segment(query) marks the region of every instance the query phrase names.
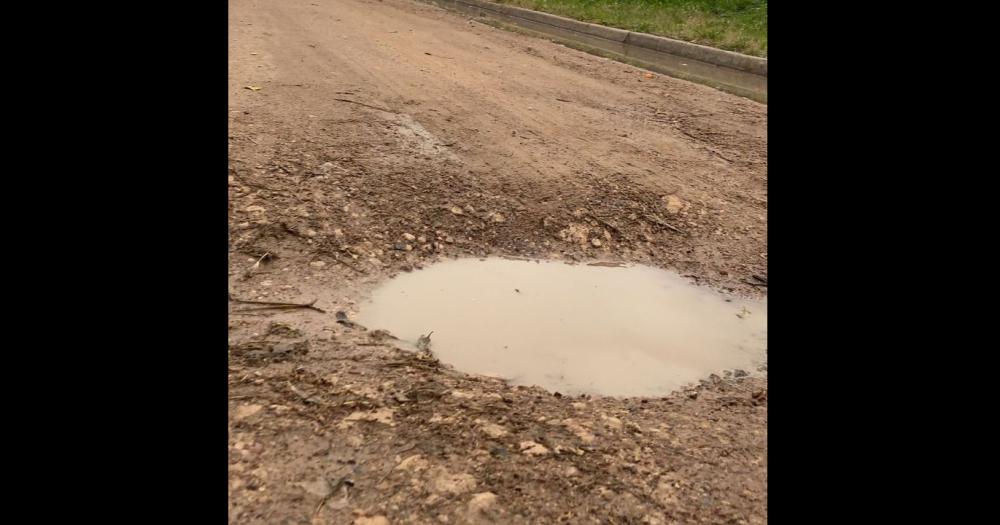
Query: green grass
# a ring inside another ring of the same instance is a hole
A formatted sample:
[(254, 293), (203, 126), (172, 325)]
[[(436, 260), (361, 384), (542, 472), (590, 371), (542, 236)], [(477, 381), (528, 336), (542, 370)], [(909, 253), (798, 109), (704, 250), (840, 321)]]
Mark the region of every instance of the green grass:
[(491, 0), (497, 2), (554, 14), (580, 20), (639, 32), (650, 33), (761, 57), (767, 57), (767, 0)]

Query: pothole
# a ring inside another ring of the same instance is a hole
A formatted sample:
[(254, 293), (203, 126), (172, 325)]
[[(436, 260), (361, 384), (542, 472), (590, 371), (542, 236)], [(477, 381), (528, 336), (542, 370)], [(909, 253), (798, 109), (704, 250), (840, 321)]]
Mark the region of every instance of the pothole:
[(438, 359), (464, 372), (502, 377), (517, 385), (534, 385), (568, 394), (587, 393), (615, 396), (658, 396), (724, 370), (741, 369), (755, 370), (766, 358), (766, 302), (728, 297), (692, 284), (674, 273), (643, 266), (612, 267), (492, 258), (447, 261), (391, 279), (377, 289), (360, 310), (360, 322), (372, 329), (386, 329), (403, 341), (416, 344), (421, 336), (432, 332), (430, 349)]

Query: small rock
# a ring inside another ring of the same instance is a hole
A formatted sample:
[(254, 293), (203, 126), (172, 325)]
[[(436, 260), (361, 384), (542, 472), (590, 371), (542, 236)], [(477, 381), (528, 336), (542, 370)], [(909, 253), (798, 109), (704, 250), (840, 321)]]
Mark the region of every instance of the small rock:
[(441, 468), (431, 482), (431, 487), (435, 492), (456, 495), (462, 494), (470, 491), (475, 488), (477, 481), (472, 475), (463, 473), (455, 474), (451, 473)]
[(427, 240), (426, 236), (420, 235), (422, 236), (417, 237), (417, 241), (421, 244), (426, 244)]
[(591, 243), (594, 247), (598, 247), (602, 246), (602, 242), (598, 239), (597, 238), (593, 238), (592, 240), (591, 238)]
[(386, 517), (382, 515), (370, 517), (359, 517), (354, 520), (353, 525), (391, 525), (391, 523)]
[(757, 391), (752, 394), (752, 400), (756, 403), (762, 403), (767, 401), (767, 390), (762, 389)]
[(321, 477), (313, 481), (307, 482), (301, 482), (297, 484), (307, 492), (321, 498), (325, 498), (332, 493), (332, 488), (327, 480)]
[(318, 234), (315, 230), (309, 229), (307, 229), (305, 233), (306, 236), (309, 237), (314, 237)]
[(493, 423), (487, 423), (481, 427), (481, 430), (488, 436), (492, 438), (500, 438), (508, 434), (507, 429), (500, 425)]
[(403, 237), (408, 241), (413, 241), (417, 238), (415, 236), (409, 233), (403, 233)]
[(395, 423), (393, 419), (394, 410), (387, 408), (380, 409), (370, 412), (363, 412), (357, 411), (344, 418), (341, 424), (359, 421), (377, 422), (391, 426), (395, 426)]
[(454, 206), (450, 208), (451, 213), (452, 213), (456, 215), (463, 215), (464, 211), (460, 207), (456, 206)]
[(309, 263), (312, 267), (318, 268), (322, 268), (326, 266), (326, 262), (322, 261), (314, 261)]
[(245, 208), (245, 211), (252, 213), (263, 213), (266, 209), (262, 206), (256, 205), (252, 205)]
[(411, 251), (413, 250), (413, 246), (409, 244), (407, 244), (404, 246), (404, 250), (407, 251)]
[(393, 244), (392, 249), (398, 251), (405, 251), (407, 245), (403, 243), (397, 243)]
[(331, 162), (326, 162), (319, 166), (319, 172), (324, 175), (329, 175), (332, 170), (334, 169), (335, 165)]
[(334, 236), (339, 238), (344, 236), (344, 233), (342, 229), (341, 228), (337, 228), (333, 230)]
[(237, 408), (235, 414), (235, 420), (242, 420), (252, 416), (260, 412), (263, 408), (263, 406), (254, 404), (247, 405), (242, 405)]
[(676, 214), (683, 208), (684, 204), (682, 200), (674, 195), (669, 195), (665, 197), (664, 196), (663, 200), (668, 213), (672, 214)]
[(410, 456), (400, 462), (395, 468), (400, 470), (407, 471), (411, 470), (416, 471), (422, 470), (428, 468), (428, 461), (420, 454), (417, 454)]
[(570, 477), (577, 475), (580, 471), (574, 466), (568, 466), (563, 472), (565, 476)]
[(615, 417), (606, 417), (605, 422), (607, 427), (614, 430), (621, 430), (623, 427), (623, 423), (619, 418)]
[(734, 377), (745, 377), (749, 375), (747, 371), (740, 369), (738, 369), (733, 372)]
[(550, 451), (544, 446), (533, 441), (522, 441), (519, 446), (522, 453), (532, 456), (542, 456), (548, 454)]
[(491, 492), (483, 492), (473, 495), (468, 504), (468, 510), (470, 513), (475, 515), (488, 513), (496, 505), (497, 495)]
[(501, 213), (497, 212), (492, 212), (489, 216), (489, 217), (493, 222), (498, 223), (503, 223), (505, 222), (505, 218)]

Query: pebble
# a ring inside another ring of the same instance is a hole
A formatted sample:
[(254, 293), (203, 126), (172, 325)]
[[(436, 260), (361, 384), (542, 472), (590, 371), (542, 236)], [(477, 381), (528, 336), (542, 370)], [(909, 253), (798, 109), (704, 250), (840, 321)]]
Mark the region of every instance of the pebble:
[(391, 525), (391, 523), (386, 517), (382, 515), (370, 517), (359, 517), (354, 520), (353, 525)]
[(602, 242), (598, 239), (597, 238), (593, 238), (592, 240), (591, 238), (591, 243), (594, 247), (598, 247), (602, 246)]
[(507, 429), (500, 425), (492, 423), (487, 423), (481, 427), (481, 430), (488, 436), (492, 438), (499, 438), (504, 436), (508, 434)]
[(676, 214), (682, 209), (684, 204), (682, 200), (674, 195), (669, 195), (665, 197), (664, 196), (663, 201), (668, 213), (672, 214)]
[(263, 406), (254, 404), (250, 404), (248, 405), (242, 405), (238, 407), (235, 412), (235, 420), (242, 420), (257, 414), (263, 409)]
[(550, 451), (544, 446), (540, 444), (533, 441), (522, 441), (519, 446), (519, 447), (524, 454), (532, 456), (540, 456), (548, 454)]
[(416, 238), (413, 234), (407, 233), (403, 233), (403, 237), (408, 241), (414, 241)]
[(484, 514), (491, 510), (496, 505), (497, 495), (491, 492), (482, 492), (474, 495), (468, 503), (468, 509), (471, 514)]
[(431, 487), (435, 492), (456, 495), (468, 492), (475, 488), (477, 481), (472, 475), (463, 473), (456, 474), (450, 473), (442, 468), (439, 473), (431, 482)]
[(312, 267), (318, 268), (322, 268), (326, 266), (326, 263), (323, 261), (314, 261), (309, 263)]

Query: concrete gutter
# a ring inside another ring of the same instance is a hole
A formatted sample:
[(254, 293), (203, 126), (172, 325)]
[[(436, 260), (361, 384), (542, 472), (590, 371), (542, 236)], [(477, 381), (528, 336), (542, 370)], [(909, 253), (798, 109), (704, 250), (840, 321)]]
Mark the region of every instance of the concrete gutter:
[(767, 97), (767, 59), (718, 49), (673, 39), (582, 22), (546, 13), (479, 0), (426, 0), (445, 8), (452, 9), (478, 17), (495, 20), (532, 34), (553, 40), (581, 50), (615, 59), (668, 75), (712, 86), (725, 91), (766, 103)]

